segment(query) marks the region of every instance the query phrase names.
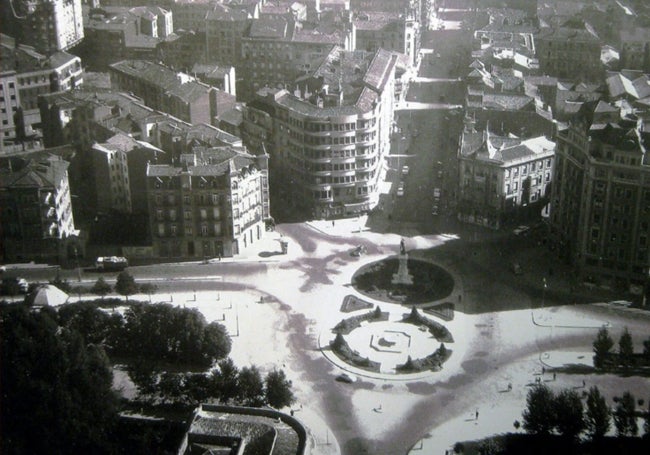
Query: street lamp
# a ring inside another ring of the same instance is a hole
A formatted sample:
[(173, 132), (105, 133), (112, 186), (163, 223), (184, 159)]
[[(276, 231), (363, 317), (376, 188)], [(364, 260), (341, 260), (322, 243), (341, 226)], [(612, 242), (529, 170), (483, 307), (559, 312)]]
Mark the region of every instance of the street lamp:
[(75, 261), (77, 272), (78, 281), (80, 282), (82, 281), (81, 276), (81, 272), (79, 264), (77, 245), (73, 246), (73, 250), (75, 258)]

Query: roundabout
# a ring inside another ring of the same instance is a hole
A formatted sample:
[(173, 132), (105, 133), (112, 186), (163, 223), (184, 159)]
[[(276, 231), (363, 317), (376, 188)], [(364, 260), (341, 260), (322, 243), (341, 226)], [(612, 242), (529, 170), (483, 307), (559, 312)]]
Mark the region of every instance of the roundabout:
[[(354, 300), (357, 310), (343, 318), (336, 326), (322, 332), (319, 338), (319, 347), (324, 356), (333, 363), (345, 370), (361, 376), (402, 381), (408, 381), (428, 377), (440, 371), (444, 363), (451, 355), (454, 340), (452, 334), (442, 322), (438, 321), (432, 308), (436, 301), (446, 298), (454, 291), (455, 281), (451, 274), (438, 265), (424, 260), (410, 259), (403, 245), (399, 255), (386, 258), (365, 265), (354, 272), (351, 280), (353, 288), (368, 299), (352, 296), (345, 296), (340, 310), (349, 313), (349, 301)], [(379, 305), (388, 302), (392, 311), (382, 311)], [(411, 313), (405, 313), (403, 305), (410, 305)], [(450, 316), (453, 320), (453, 303)], [(424, 316), (423, 310), (430, 314)]]
[[(450, 273), (440, 266), (426, 260), (409, 258), (400, 255), (386, 258), (366, 265), (355, 272), (351, 281), (353, 287), (362, 294), (368, 297), (385, 302), (409, 305), (420, 305), (434, 302), (449, 296), (453, 291), (455, 284), (454, 279)], [(394, 277), (400, 273), (400, 262), (404, 263), (412, 280), (410, 284), (394, 282)]]

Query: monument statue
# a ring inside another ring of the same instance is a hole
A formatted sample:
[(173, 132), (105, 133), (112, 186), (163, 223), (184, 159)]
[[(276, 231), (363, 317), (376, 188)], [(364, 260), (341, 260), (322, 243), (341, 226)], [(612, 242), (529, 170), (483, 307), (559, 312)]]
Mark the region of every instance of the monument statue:
[(413, 283), (413, 276), (409, 273), (408, 268), (408, 256), (405, 245), (403, 237), (400, 242), (400, 248), (399, 263), (398, 272), (393, 275), (392, 282), (393, 284), (412, 285)]

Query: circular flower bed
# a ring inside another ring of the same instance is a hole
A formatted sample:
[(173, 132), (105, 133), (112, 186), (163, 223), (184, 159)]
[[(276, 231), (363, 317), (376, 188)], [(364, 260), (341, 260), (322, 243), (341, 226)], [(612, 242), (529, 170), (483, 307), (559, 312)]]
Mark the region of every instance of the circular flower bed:
[(408, 259), (407, 265), (409, 273), (413, 278), (413, 284), (392, 284), (393, 275), (397, 273), (400, 261), (396, 257), (392, 257), (366, 265), (359, 269), (352, 278), (352, 284), (358, 292), (373, 298), (393, 303), (415, 304), (432, 302), (447, 297), (453, 291), (454, 285), (453, 277), (441, 267), (426, 261), (415, 259)]

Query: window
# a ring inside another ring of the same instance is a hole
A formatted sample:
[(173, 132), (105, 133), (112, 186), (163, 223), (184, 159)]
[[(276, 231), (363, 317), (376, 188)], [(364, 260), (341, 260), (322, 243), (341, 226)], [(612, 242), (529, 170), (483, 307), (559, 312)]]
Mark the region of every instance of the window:
[(162, 223), (158, 223), (158, 234), (161, 238), (162, 237), (165, 235), (165, 225)]
[(207, 236), (208, 234), (208, 229), (207, 225), (203, 224), (202, 226), (201, 224), (201, 235), (203, 236)]
[(177, 234), (177, 226), (174, 224), (172, 224), (170, 228), (170, 232), (172, 236), (178, 235)]

